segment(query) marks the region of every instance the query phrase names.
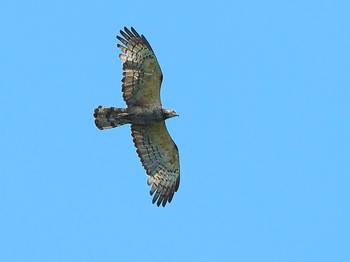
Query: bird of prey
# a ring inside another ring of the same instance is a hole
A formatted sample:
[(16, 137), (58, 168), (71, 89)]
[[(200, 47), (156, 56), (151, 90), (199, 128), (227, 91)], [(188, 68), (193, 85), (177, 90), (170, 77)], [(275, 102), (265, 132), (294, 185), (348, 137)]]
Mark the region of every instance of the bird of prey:
[(143, 35), (139, 35), (132, 26), (130, 30), (124, 26), (124, 31), (120, 30), (121, 36), (116, 37), (122, 44), (116, 44), (121, 51), (119, 55), (120, 59), (123, 60), (123, 70), (122, 87), (123, 97), (127, 107), (122, 108), (99, 106), (94, 111), (95, 125), (101, 130), (117, 127), (126, 124), (131, 124), (131, 133), (136, 150), (139, 157), (148, 177), (147, 184), (152, 186), (150, 192), (153, 197), (152, 203), (157, 203), (157, 206), (165, 206), (167, 202), (170, 203), (175, 193), (178, 189), (180, 181), (180, 172), (178, 148), (169, 134), (165, 124), (165, 120), (178, 115), (174, 110), (163, 108), (160, 98), (160, 90), (163, 77), (162, 72), (152, 48), (147, 40)]

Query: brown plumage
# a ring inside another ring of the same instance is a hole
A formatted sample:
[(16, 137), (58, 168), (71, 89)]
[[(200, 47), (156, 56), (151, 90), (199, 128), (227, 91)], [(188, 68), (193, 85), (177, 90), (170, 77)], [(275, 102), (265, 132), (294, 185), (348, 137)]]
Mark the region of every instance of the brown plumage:
[(160, 90), (163, 77), (161, 70), (155, 55), (150, 45), (144, 36), (138, 34), (134, 28), (129, 29), (124, 26), (124, 31), (120, 31), (121, 36), (116, 36), (123, 45), (118, 44), (117, 46), (123, 52), (118, 56), (124, 61), (123, 66), (122, 90), (124, 99), (128, 108), (120, 108), (99, 106), (94, 111), (95, 123), (98, 128), (103, 130), (120, 126), (126, 124), (131, 124), (131, 128), (133, 140), (138, 155), (149, 177), (147, 183), (152, 186), (150, 192), (154, 196), (152, 202), (164, 206), (172, 200), (174, 193), (178, 190), (180, 179), (180, 172), (178, 148), (169, 134), (165, 124), (165, 120), (172, 117), (177, 116), (175, 111), (162, 108), (160, 97)]

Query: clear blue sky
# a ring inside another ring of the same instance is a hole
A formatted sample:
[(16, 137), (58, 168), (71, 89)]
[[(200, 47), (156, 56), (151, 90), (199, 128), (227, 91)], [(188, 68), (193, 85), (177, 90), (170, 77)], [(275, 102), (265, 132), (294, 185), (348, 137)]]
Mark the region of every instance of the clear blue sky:
[[(350, 1), (166, 1), (135, 1), (5, 1), (0, 8), (0, 108), (1, 112), (0, 183), (0, 262), (153, 261), (292, 261), (350, 261), (349, 247), (350, 103)], [(167, 125), (180, 150), (181, 170), (181, 185), (172, 203), (161, 209), (152, 204), (145, 173), (135, 152), (128, 126), (102, 132), (94, 126), (92, 112), (97, 105), (124, 106), (121, 94), (121, 64), (115, 36), (123, 26), (133, 26), (147, 37), (156, 53), (164, 74), (162, 97), (164, 107), (176, 109), (181, 117), (168, 120)]]

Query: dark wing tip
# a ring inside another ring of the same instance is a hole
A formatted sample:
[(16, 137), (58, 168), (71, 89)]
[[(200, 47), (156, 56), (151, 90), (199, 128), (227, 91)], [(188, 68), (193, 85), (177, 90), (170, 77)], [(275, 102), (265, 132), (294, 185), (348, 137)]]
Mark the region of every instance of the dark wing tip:
[(163, 198), (165, 199), (162, 201), (162, 205), (164, 208), (168, 200), (169, 204), (170, 203), (167, 198)]
[(152, 204), (155, 204), (159, 207), (161, 204), (164, 208), (165, 207), (167, 203), (171, 203), (172, 200), (175, 192), (177, 192), (179, 185), (179, 181), (180, 179), (178, 178), (174, 187), (166, 189), (156, 185), (153, 183), (152, 187), (149, 193), (150, 193), (151, 197), (155, 192), (155, 194), (152, 199)]
[(132, 33), (134, 32), (132, 32), (126, 27), (124, 27), (124, 31), (127, 33), (130, 38), (134, 38), (136, 36)]
[(133, 34), (137, 37), (141, 37), (140, 36), (136, 30), (135, 31), (134, 27), (131, 27), (131, 30)]

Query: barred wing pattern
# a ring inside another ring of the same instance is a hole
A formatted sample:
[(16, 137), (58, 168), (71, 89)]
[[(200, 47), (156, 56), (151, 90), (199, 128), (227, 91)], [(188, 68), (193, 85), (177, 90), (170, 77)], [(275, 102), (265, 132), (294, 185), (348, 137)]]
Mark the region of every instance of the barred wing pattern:
[(142, 35), (138, 34), (134, 28), (129, 29), (125, 27), (120, 32), (121, 36), (117, 36), (123, 45), (118, 44), (117, 46), (121, 51), (120, 57), (123, 61), (123, 69), (122, 88), (123, 96), (128, 108), (120, 108), (105, 106), (99, 106), (94, 110), (95, 126), (101, 130), (105, 130), (127, 124), (131, 124), (132, 137), (138, 154), (149, 178), (147, 182), (151, 187), (150, 194), (154, 196), (152, 202), (164, 206), (172, 201), (174, 194), (178, 190), (180, 179), (179, 155), (177, 147), (170, 136), (165, 124), (166, 119), (177, 116), (177, 113), (172, 109), (163, 109), (160, 98), (160, 90), (163, 77), (161, 70), (156, 57), (151, 47), (146, 38)]
[(125, 46), (118, 44), (117, 46), (123, 52), (118, 56), (124, 61), (123, 66), (124, 73), (123, 71), (122, 87), (123, 97), (128, 107), (141, 105), (145, 107), (161, 107), (160, 94), (160, 89), (163, 76), (156, 57), (150, 45), (147, 40), (143, 35), (139, 35), (134, 28), (131, 27), (131, 31), (125, 27), (123, 32), (121, 29), (120, 33), (124, 37), (116, 36)]
[(179, 153), (176, 145), (173, 141), (168, 132), (164, 121), (146, 125), (131, 125), (132, 135), (135, 146), (137, 148), (137, 152), (146, 171), (149, 178), (147, 182), (149, 186), (152, 185), (150, 192), (151, 195), (155, 194), (152, 201), (153, 203), (157, 202), (157, 205), (165, 206), (167, 202), (171, 202), (174, 194), (178, 189), (180, 181)]

